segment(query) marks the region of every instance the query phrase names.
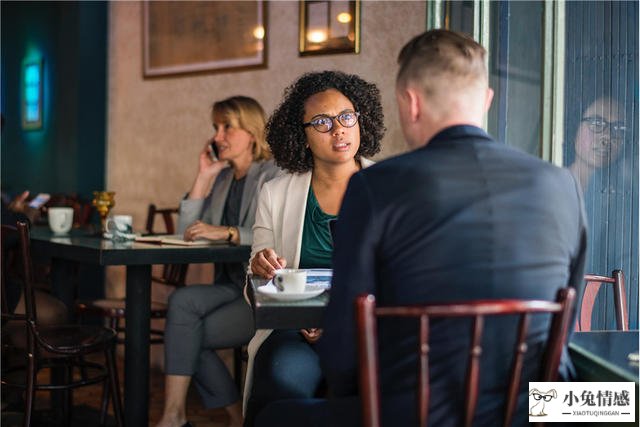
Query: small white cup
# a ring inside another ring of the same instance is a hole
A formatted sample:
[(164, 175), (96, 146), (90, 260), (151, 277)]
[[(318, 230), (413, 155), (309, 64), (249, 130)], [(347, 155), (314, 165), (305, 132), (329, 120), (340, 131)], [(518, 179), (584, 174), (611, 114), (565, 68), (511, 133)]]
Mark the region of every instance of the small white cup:
[(127, 240), (132, 232), (133, 230), (132, 223), (133, 225), (133, 219), (131, 215), (114, 215), (107, 218), (105, 225), (107, 232), (113, 240)]
[(277, 269), (275, 273), (273, 281), (279, 292), (288, 293), (302, 293), (305, 291), (306, 283), (307, 271), (300, 269)]
[(113, 215), (107, 219), (106, 226), (107, 230), (112, 231), (118, 231), (124, 233), (130, 233), (132, 230), (133, 219), (131, 215)]
[(48, 220), (50, 228), (54, 234), (65, 234), (69, 232), (72, 227), (73, 223), (73, 217), (74, 213), (73, 208), (69, 207), (52, 207), (48, 209)]

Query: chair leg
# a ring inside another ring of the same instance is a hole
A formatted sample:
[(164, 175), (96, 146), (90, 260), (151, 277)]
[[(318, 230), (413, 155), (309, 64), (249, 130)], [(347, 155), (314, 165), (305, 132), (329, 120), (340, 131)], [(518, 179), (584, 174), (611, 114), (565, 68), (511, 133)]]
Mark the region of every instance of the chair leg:
[(36, 370), (35, 357), (33, 354), (28, 354), (27, 367), (27, 384), (25, 396), (25, 404), (24, 423), (24, 427), (29, 427), (31, 423), (32, 414), (35, 397)]
[(106, 420), (107, 416), (109, 399), (110, 395), (109, 393), (110, 377), (106, 378), (103, 384), (102, 397), (101, 407), (100, 426), (106, 426)]
[(109, 375), (109, 380), (113, 405), (114, 413), (118, 427), (123, 427), (124, 423), (120, 390), (115, 357), (115, 341), (112, 346), (105, 350), (105, 358), (106, 356)]
[[(72, 389), (68, 388), (63, 391), (63, 403), (62, 407), (63, 413), (62, 419), (63, 421), (63, 425), (69, 426), (71, 425), (72, 415), (73, 400)], [(66, 384), (69, 384), (73, 382), (73, 370), (71, 366), (67, 366), (64, 368), (65, 380)]]

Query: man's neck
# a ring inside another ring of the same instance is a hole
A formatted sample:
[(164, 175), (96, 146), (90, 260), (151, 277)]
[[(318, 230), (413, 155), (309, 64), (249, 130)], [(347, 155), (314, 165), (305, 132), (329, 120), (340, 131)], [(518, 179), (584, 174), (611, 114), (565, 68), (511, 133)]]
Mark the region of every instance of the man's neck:
[(450, 127), (455, 126), (472, 126), (480, 128), (482, 127), (482, 120), (478, 121), (479, 120), (456, 118), (449, 118), (451, 119), (439, 121), (438, 123), (428, 123), (422, 128), (424, 131), (421, 136), (421, 142), (418, 142), (418, 146), (413, 148), (418, 148), (427, 145), (437, 134)]

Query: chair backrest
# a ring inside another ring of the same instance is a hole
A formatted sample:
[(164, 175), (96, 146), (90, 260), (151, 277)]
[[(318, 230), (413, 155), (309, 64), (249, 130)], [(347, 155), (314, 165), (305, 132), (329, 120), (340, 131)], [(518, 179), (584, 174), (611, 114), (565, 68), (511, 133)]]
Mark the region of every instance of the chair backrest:
[(145, 230), (149, 234), (160, 234), (154, 230), (155, 220), (157, 215), (161, 216), (163, 220), (166, 234), (175, 234), (175, 228), (174, 224), (173, 215), (179, 213), (179, 208), (172, 208), (158, 209), (155, 204), (149, 204)]
[(77, 199), (73, 200), (72, 205), (74, 212), (73, 227), (84, 227), (90, 224), (93, 213), (95, 211), (95, 207), (91, 201), (81, 200), (83, 199)]
[[(18, 221), (15, 227), (7, 225), (2, 225), (2, 265), (3, 269), (2, 274), (2, 295), (3, 299), (2, 308), (2, 312), (3, 318), (16, 320), (19, 319), (24, 320), (35, 325), (37, 317), (36, 310), (34, 292), (34, 279), (33, 266), (30, 249), (30, 243), (29, 226), (26, 222)], [(25, 315), (14, 314), (9, 312), (5, 299), (6, 295), (6, 285), (8, 270), (11, 256), (18, 256), (21, 266), (21, 270), (20, 274), (25, 298)], [(18, 242), (17, 247), (7, 247), (6, 242)]]
[(1, 297), (1, 310), (3, 322), (9, 319), (11, 315), (7, 299), (8, 295), (7, 288), (10, 274), (15, 270), (16, 253), (18, 248), (17, 239), (17, 231), (15, 228), (8, 225), (2, 225), (1, 234), (0, 259), (1, 260), (0, 273)]
[[(145, 229), (148, 234), (160, 234), (154, 230), (156, 216), (162, 216), (166, 234), (175, 234), (175, 226), (173, 216), (179, 214), (179, 208), (172, 208), (158, 209), (155, 204), (149, 204), (146, 225)], [(186, 277), (188, 269), (188, 264), (165, 264), (162, 273), (162, 277), (153, 277), (154, 280), (161, 283), (177, 287), (184, 286), (186, 281)]]
[(603, 284), (613, 286), (614, 304), (617, 329), (624, 331), (628, 330), (628, 314), (625, 285), (625, 277), (622, 270), (614, 270), (610, 276), (603, 276), (587, 274), (584, 278), (586, 283), (578, 317), (575, 326), (575, 331), (591, 331), (591, 321), (596, 298)]
[(507, 426), (511, 424), (517, 401), (524, 356), (527, 350), (526, 339), (531, 314), (539, 313), (553, 313), (539, 381), (552, 381), (556, 379), (561, 355), (568, 331), (571, 311), (575, 297), (575, 290), (571, 288), (560, 289), (556, 302), (531, 300), (489, 300), (442, 304), (384, 307), (376, 307), (375, 296), (363, 294), (356, 299), (356, 309), (359, 356), (359, 376), (363, 423), (364, 427), (380, 427), (381, 418), (377, 328), (377, 317), (392, 317), (415, 318), (419, 321), (419, 343), (416, 350), (419, 355), (418, 372), (417, 409), (420, 426), (426, 426), (428, 421), (429, 395), (429, 323), (432, 318), (473, 317), (471, 343), (466, 372), (464, 426), (470, 426), (474, 416), (478, 397), (480, 358), (482, 351), (481, 342), (485, 316), (513, 314), (519, 315), (517, 338), (507, 391), (503, 425)]

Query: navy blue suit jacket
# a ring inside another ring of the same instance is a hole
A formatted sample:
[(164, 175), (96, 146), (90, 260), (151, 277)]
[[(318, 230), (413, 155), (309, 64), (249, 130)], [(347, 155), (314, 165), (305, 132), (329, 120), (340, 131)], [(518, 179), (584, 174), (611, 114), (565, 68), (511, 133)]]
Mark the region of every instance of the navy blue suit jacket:
[[(379, 305), (392, 305), (484, 299), (513, 298), (554, 300), (558, 289), (570, 285), (581, 291), (586, 241), (584, 213), (580, 189), (568, 171), (495, 141), (481, 129), (471, 126), (454, 126), (441, 131), (424, 147), (377, 164), (354, 175), (346, 192), (336, 228), (333, 259), (334, 277), (318, 352), (333, 397), (357, 395), (357, 355), (353, 300), (363, 292), (375, 294)], [(431, 425), (455, 425), (460, 414), (469, 323), (463, 320), (442, 320), (431, 324)], [(412, 400), (416, 389), (416, 329), (413, 323), (387, 321), (379, 324), (380, 359), (384, 417), (392, 419), (391, 425), (408, 425), (415, 411)], [(487, 322), (481, 376), (481, 397), (476, 418), (491, 426), (500, 410), (502, 389), (512, 352), (511, 339), (515, 324), (510, 317)], [(533, 322), (528, 341), (530, 345), (522, 384), (526, 389), (528, 379), (536, 377), (548, 319), (540, 319)], [(516, 416), (526, 422), (526, 413)]]

